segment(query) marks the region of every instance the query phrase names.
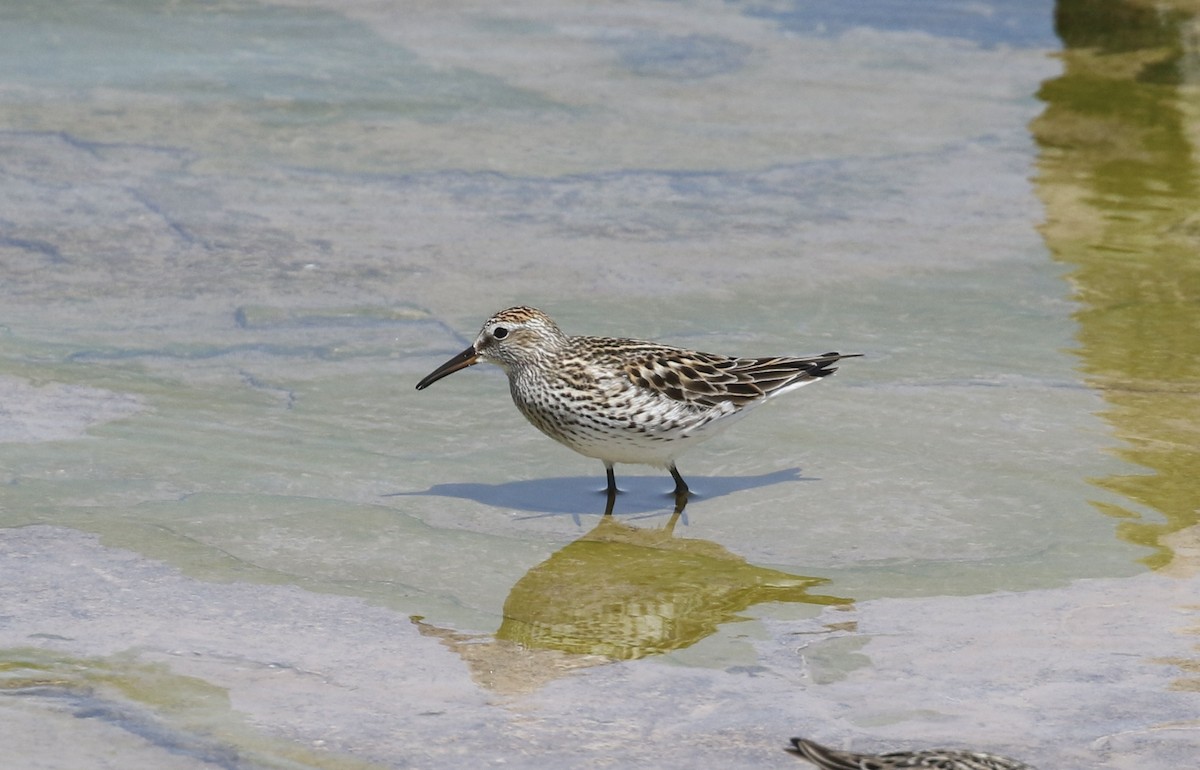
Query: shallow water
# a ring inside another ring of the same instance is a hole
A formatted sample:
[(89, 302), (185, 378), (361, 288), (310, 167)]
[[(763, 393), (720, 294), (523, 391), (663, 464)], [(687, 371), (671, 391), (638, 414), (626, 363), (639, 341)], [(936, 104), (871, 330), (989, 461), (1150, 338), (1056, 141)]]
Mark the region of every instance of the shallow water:
[[(965, 744), (1021, 756), (1044, 768), (1186, 766), (1196, 750), (1198, 381), (1192, 17), (1113, 4), (1111, 17), (1057, 5), (1039, 2), (964, 7), (932, 0), (915, 5), (872, 1), (849, 11), (804, 4), (520, 4), (392, 9), (371, 3), (8, 4), (0, 30), (0, 297), (0, 738), (28, 767), (457, 767), (465, 764), (711, 766), (787, 764), (780, 748), (793, 733), (856, 748)], [(467, 344), (489, 313), (517, 302), (545, 308), (567, 332), (635, 336), (739, 355), (860, 351), (835, 377), (770, 404), (679, 462), (696, 495), (674, 519), (665, 472), (620, 465), (616, 517), (604, 521), (603, 468), (538, 435), (511, 406), (502, 373), (477, 366), (416, 393), (415, 381)]]

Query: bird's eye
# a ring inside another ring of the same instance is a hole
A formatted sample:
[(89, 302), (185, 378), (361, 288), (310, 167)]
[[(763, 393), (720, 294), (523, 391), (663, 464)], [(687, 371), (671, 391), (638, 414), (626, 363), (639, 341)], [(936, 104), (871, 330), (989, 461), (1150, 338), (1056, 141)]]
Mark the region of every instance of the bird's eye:
[(509, 333), (509, 331), (506, 327), (500, 326), (493, 329), (492, 336), (496, 339), (501, 340), (507, 337)]

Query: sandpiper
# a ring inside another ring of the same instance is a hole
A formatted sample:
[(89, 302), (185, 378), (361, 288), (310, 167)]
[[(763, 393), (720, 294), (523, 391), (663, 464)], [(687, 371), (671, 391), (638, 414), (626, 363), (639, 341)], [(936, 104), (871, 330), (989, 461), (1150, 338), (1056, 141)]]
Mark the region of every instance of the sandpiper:
[(898, 770), (902, 768), (924, 768), (936, 770), (1035, 770), (1032, 766), (1011, 758), (979, 752), (941, 749), (906, 752), (895, 752), (873, 755), (834, 750), (803, 738), (791, 738), (793, 746), (786, 749), (826, 770)]
[(608, 501), (606, 513), (610, 515), (617, 490), (613, 466), (617, 463), (647, 464), (668, 469), (675, 482), (676, 511), (685, 506), (689, 489), (674, 463), (681, 454), (724, 429), (759, 403), (834, 373), (839, 359), (860, 355), (832, 352), (810, 357), (743, 358), (723, 356), (630, 339), (565, 335), (546, 313), (531, 307), (519, 306), (503, 310), (487, 320), (472, 345), (433, 371), (415, 386), (419, 391), (445, 376), (483, 360), (500, 366), (508, 376), (512, 398), (520, 411), (537, 429), (581, 454), (601, 460), (606, 468)]

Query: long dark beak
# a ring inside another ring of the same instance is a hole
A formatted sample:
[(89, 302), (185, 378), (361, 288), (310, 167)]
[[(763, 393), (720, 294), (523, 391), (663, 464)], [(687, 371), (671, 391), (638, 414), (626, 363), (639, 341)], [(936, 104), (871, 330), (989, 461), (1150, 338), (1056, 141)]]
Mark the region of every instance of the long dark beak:
[(454, 372), (477, 363), (477, 353), (473, 345), (447, 361), (421, 380), (416, 386), (416, 390), (422, 390), (438, 380)]

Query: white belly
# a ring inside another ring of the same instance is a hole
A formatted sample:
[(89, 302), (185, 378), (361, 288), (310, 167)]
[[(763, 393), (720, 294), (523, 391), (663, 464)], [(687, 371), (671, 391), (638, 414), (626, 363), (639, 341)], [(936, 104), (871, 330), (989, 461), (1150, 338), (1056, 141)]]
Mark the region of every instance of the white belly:
[(562, 399), (523, 398), (514, 391), (514, 400), (519, 409), (533, 425), (547, 435), (581, 454), (610, 463), (644, 464), (666, 468), (678, 457), (722, 430), (742, 416), (748, 410), (730, 405), (701, 409), (690, 405), (659, 400), (640, 404), (636, 398), (617, 397), (600, 405), (593, 403), (585, 405)]

